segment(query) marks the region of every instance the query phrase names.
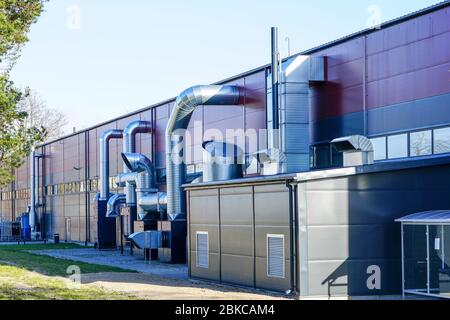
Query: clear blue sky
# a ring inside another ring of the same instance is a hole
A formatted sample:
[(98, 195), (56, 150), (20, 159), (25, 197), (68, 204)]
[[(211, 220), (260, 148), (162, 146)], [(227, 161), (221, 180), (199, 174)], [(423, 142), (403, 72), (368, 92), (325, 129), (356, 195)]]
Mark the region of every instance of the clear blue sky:
[(24, 49), (22, 56), (13, 70), (12, 77), (19, 87), (30, 86), (42, 96), (50, 107), (59, 109), (68, 116), (71, 128), (81, 129), (110, 119), (174, 96), (187, 87), (196, 84), (208, 84), (268, 63), (270, 59), (270, 27), (276, 24), (280, 29), (280, 46), (283, 55), (287, 55), (286, 35), (291, 38), (291, 53), (298, 52), (366, 28), (371, 15), (368, 10), (373, 4), (378, 6), (382, 22), (437, 3), (438, 0), (316, 0), (312, 1), (294, 0), (173, 0), (155, 1), (133, 0), (51, 0), (46, 6), (46, 11), (32, 28), (29, 42)]

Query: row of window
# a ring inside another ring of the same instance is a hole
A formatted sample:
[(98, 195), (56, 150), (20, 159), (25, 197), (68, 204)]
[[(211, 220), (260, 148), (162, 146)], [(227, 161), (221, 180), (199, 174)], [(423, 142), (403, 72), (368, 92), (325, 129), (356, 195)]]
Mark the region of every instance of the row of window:
[(424, 156), (438, 154), (450, 153), (450, 127), (431, 130), (426, 130), (379, 137), (371, 139), (374, 149), (374, 160), (378, 161), (382, 160)]

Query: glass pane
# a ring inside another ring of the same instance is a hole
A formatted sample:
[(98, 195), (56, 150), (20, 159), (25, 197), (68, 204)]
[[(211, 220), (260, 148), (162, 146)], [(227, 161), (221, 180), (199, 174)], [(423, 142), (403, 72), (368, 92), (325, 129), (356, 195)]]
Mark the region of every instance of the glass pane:
[(331, 166), (334, 167), (342, 167), (343, 165), (343, 153), (338, 151), (334, 145), (332, 146), (331, 147), (331, 153), (332, 151), (331, 158)]
[(399, 135), (389, 136), (388, 139), (388, 158), (390, 159), (403, 158), (408, 156), (408, 143), (407, 134), (401, 134)]
[(445, 128), (441, 129), (438, 129), (434, 130), (434, 152), (435, 154), (446, 153), (450, 152), (450, 128)]
[(450, 226), (443, 226), (442, 245), (442, 265), (439, 274), (439, 289), (441, 295), (450, 296)]
[(386, 160), (387, 157), (386, 152), (386, 137), (382, 137), (378, 138), (375, 138), (371, 139), (373, 145), (374, 151), (374, 159), (375, 161), (380, 160)]
[(331, 163), (330, 158), (330, 145), (324, 145), (322, 146), (317, 146), (313, 147), (314, 157), (314, 168), (317, 169), (325, 168), (329, 168)]
[(413, 156), (421, 156), (428, 155), (432, 154), (432, 132), (430, 131), (423, 131), (419, 132), (415, 132), (410, 134), (410, 155)]
[(417, 290), (423, 292), (427, 292), (427, 247), (426, 226), (418, 225), (404, 225), (404, 253), (405, 285), (405, 290)]
[(442, 225), (429, 225), (429, 241), (430, 263), (430, 293), (434, 294), (438, 294), (440, 291), (439, 287), (440, 277), (440, 272), (442, 268)]

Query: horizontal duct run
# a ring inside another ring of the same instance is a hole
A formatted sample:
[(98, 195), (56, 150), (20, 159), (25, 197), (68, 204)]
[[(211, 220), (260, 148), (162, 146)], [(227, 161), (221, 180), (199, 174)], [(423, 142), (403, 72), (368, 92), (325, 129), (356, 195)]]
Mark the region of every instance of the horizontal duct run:
[(205, 85), (191, 87), (180, 94), (177, 98), (168, 122), (165, 135), (166, 143), (166, 165), (167, 187), (167, 213), (170, 220), (185, 219), (186, 215), (186, 197), (182, 187), (186, 179), (186, 174), (184, 156), (180, 149), (183, 150), (185, 145), (184, 136), (192, 115), (196, 107), (201, 106), (212, 105), (239, 105), (241, 96), (238, 86)]

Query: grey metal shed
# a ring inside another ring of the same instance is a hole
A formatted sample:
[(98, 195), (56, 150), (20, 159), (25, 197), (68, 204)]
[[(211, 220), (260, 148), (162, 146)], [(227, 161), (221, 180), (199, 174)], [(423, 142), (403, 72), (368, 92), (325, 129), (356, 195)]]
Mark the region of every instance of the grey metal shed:
[(437, 210), (417, 213), (395, 220), (402, 223), (402, 283), (403, 295), (408, 294), (413, 294), (450, 299), (450, 210)]

